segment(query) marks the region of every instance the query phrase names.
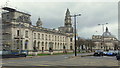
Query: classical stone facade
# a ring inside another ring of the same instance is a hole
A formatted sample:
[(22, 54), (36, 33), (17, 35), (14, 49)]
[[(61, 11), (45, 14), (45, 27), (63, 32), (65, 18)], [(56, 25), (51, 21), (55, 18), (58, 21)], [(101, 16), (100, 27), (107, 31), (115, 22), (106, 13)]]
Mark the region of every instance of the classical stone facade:
[[(51, 49), (54, 50), (61, 50), (65, 49), (68, 50), (72, 50), (74, 49), (73, 32), (72, 26), (64, 26), (67, 28), (71, 27), (70, 28), (72, 32), (67, 32), (68, 29), (66, 29), (66, 32), (63, 30), (50, 29), (42, 27), (42, 23), (43, 24), (40, 18), (39, 17), (37, 23), (36, 21), (36, 26), (32, 25), (32, 23), (30, 19), (30, 16), (32, 15), (19, 11), (18, 11), (15, 9), (7, 7), (2, 8), (5, 10), (7, 10), (7, 12), (2, 13), (2, 32), (3, 42), (2, 40), (3, 49), (8, 50), (18, 50), (16, 49), (23, 50), (39, 50), (43, 51)], [(66, 17), (65, 16), (65, 24), (69, 24), (72, 25), (71, 23), (71, 19)], [(70, 22), (66, 22), (68, 19), (69, 21)], [(67, 8), (67, 12), (69, 11)]]
[(118, 49), (118, 45), (119, 46), (117, 38), (110, 33), (107, 27), (106, 26), (106, 31), (101, 35), (93, 35), (92, 37), (92, 41), (97, 45), (93, 48), (96, 49), (110, 50), (114, 50)]

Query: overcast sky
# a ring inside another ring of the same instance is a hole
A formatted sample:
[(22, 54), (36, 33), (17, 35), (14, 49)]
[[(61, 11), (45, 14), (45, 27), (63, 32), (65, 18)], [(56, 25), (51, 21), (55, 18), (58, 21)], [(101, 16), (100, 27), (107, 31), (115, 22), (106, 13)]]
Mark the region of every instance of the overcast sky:
[[(43, 23), (43, 26), (47, 28), (57, 28), (61, 26), (64, 26), (64, 23), (65, 13), (68, 7), (72, 16), (74, 14), (79, 14), (80, 12), (81, 16), (79, 17), (77, 17), (77, 31), (79, 36), (85, 38), (91, 38), (93, 34), (94, 35), (101, 35), (102, 33), (102, 26), (98, 26), (98, 24), (101, 24), (110, 23), (104, 26), (106, 27), (106, 26), (108, 27), (110, 32), (117, 37), (118, 35), (118, 2), (87, 2), (68, 2), (70, 1), (64, 2), (41, 2), (37, 0), (29, 0), (31, 1), (25, 0), (26, 1), (22, 0), (20, 1), (14, 0), (10, 0), (10, 2), (8, 2), (8, 6), (10, 6), (16, 8), (21, 11), (26, 12), (32, 15), (31, 18), (33, 25), (35, 25), (38, 18), (39, 17), (40, 17)], [(5, 5), (5, 1), (1, 3), (0, 4), (1, 6)], [(72, 19), (72, 24), (74, 21), (72, 17)]]

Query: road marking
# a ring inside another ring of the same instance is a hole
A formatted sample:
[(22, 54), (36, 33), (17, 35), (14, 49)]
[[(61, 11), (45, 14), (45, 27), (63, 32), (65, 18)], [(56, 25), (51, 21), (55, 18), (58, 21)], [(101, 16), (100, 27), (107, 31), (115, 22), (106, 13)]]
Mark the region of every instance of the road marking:
[(49, 65), (35, 65), (38, 66), (51, 66)]
[(67, 58), (69, 57), (65, 57), (63, 58)]

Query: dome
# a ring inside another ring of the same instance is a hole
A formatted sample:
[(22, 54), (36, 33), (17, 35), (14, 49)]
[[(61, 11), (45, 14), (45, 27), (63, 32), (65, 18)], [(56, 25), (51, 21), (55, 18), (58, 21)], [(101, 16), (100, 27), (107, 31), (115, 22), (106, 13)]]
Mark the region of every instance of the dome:
[(107, 37), (112, 37), (113, 35), (109, 32), (104, 32), (102, 35), (102, 36)]
[(38, 20), (36, 24), (38, 26), (42, 26), (42, 22), (39, 17)]
[(106, 26), (106, 30), (102, 35), (102, 36), (107, 37), (114, 37), (108, 30), (108, 28)]

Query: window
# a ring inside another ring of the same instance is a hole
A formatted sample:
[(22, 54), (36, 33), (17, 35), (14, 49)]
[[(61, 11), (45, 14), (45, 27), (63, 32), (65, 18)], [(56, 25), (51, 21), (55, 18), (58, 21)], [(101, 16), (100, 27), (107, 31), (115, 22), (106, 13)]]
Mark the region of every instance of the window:
[(36, 50), (36, 39), (34, 42), (33, 49)]
[(45, 44), (45, 50), (47, 50), (47, 41)]
[(59, 40), (59, 35), (58, 37), (58, 42)]
[(40, 39), (40, 33), (38, 33), (38, 39)]
[(49, 34), (49, 36), (49, 41), (51, 38)]
[(70, 50), (73, 50), (73, 48), (74, 47), (70, 46)]
[(21, 31), (17, 30), (17, 36), (20, 36), (20, 32)]
[(28, 31), (25, 31), (25, 37), (28, 38)]
[(34, 39), (36, 39), (36, 33), (34, 33)]
[(44, 40), (44, 34), (42, 34), (42, 40)]
[(38, 43), (38, 49), (40, 49), (40, 40)]
[(55, 37), (55, 42), (56, 40), (56, 35)]
[(16, 40), (17, 46), (18, 44), (17, 49), (19, 49), (19, 40)]
[(102, 43), (101, 44), (102, 46)]
[(8, 19), (11, 17), (8, 15), (5, 17)]
[(58, 50), (59, 48), (59, 42), (58, 44)]
[(47, 39), (47, 34), (46, 36), (46, 41)]
[(72, 38), (70, 38), (70, 42), (72, 42)]
[(28, 45), (28, 40), (26, 40), (25, 43), (25, 49), (27, 49)]
[(54, 41), (54, 36), (52, 34), (52, 41)]

